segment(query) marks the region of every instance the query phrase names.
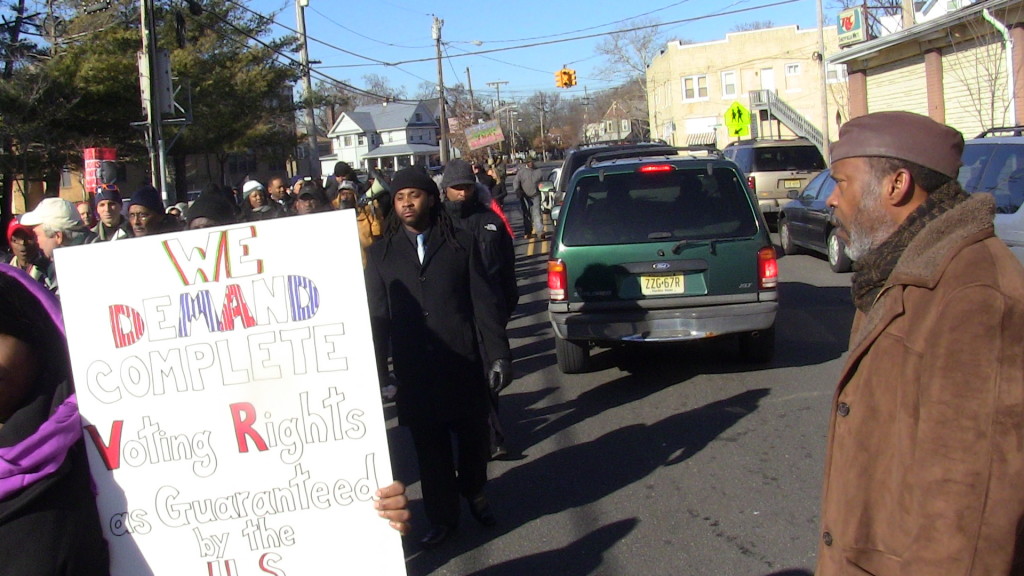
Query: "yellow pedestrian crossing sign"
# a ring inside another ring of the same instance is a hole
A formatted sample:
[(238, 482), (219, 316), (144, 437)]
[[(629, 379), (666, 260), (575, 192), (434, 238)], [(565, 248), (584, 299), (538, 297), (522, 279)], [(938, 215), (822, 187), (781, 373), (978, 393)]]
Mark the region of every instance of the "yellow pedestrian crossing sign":
[(735, 137), (745, 136), (750, 134), (750, 110), (738, 102), (733, 102), (726, 111), (724, 115), (725, 124), (729, 135)]

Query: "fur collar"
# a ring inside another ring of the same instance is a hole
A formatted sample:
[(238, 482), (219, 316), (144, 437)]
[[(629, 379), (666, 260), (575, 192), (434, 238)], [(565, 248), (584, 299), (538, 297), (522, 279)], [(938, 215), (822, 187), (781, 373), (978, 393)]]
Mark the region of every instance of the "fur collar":
[(994, 236), (995, 200), (990, 194), (974, 194), (967, 200), (943, 214), (930, 223), (910, 242), (894, 269), (886, 285), (901, 284), (915, 285), (930, 288), (935, 286), (952, 257), (966, 245)]

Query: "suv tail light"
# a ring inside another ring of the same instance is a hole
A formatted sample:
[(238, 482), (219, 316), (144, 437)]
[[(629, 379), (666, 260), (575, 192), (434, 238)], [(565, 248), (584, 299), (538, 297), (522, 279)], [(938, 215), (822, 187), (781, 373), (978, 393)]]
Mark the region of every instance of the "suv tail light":
[(567, 273), (565, 265), (561, 259), (548, 261), (548, 278), (547, 282), (549, 291), (549, 300), (560, 301), (567, 299)]
[(747, 181), (748, 187), (752, 193), (756, 193), (756, 178), (753, 176), (748, 176)]
[(773, 247), (765, 247), (759, 250), (758, 255), (759, 288), (763, 290), (768, 289), (776, 289), (778, 282), (778, 268), (775, 250)]

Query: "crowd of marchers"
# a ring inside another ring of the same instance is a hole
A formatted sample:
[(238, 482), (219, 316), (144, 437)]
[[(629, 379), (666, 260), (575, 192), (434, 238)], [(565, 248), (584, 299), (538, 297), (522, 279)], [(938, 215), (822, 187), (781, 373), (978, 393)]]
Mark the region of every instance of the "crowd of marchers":
[[(340, 210), (355, 211), (382, 397), (396, 403), (400, 424), (410, 429), (419, 465), (426, 528), (420, 544), (426, 548), (442, 545), (457, 530), (463, 497), (474, 520), (487, 527), (498, 522), (484, 493), (488, 461), (508, 455), (498, 415), (498, 395), (512, 380), (511, 357), (506, 327), (518, 302), (513, 229), (502, 209), (506, 188), (503, 163), (473, 164), (456, 158), (436, 174), (419, 165), (399, 170), (389, 179), (374, 171), (365, 183), (342, 161), (323, 182), (310, 178), (247, 180), (237, 189), (208, 185), (193, 202), (166, 206), (156, 188), (145, 186), (126, 197), (116, 185), (101, 185), (90, 202), (74, 203), (51, 196), (9, 223), (6, 236), (11, 250), (0, 267), (0, 301), (7, 323), (0, 327), (0, 543), (0, 560), (15, 573), (108, 574), (109, 561), (95, 507), (80, 425), (65, 425), (79, 420), (60, 316), (59, 285), (53, 256), (56, 249), (242, 223)], [(403, 483), (380, 487), (375, 505), (380, 515), (404, 535), (411, 527)], [(48, 442), (45, 454), (32, 453), (39, 437)], [(523, 202), (524, 221), (529, 222), (529, 202)]]

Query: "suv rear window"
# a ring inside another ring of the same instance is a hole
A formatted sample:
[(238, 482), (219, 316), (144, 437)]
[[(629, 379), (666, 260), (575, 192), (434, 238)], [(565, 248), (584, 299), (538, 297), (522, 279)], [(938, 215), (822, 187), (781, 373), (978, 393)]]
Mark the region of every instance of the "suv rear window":
[(996, 212), (1002, 214), (1012, 214), (1017, 212), (1024, 200), (1024, 145), (987, 143), (965, 144), (962, 160), (963, 164), (957, 179), (968, 193), (985, 192), (993, 195), (996, 203)]
[(818, 149), (812, 146), (770, 146), (766, 147), (755, 147), (749, 150), (752, 154), (752, 164), (748, 172), (801, 171), (819, 171), (825, 168), (824, 162)]
[(754, 210), (735, 170), (723, 166), (715, 167), (709, 174), (702, 162), (699, 168), (672, 169), (664, 172), (649, 172), (605, 173), (603, 178), (596, 172), (580, 176), (572, 192), (570, 201), (564, 214), (563, 243), (570, 246), (629, 244), (673, 240), (725, 239), (749, 237), (757, 232), (758, 226)]

